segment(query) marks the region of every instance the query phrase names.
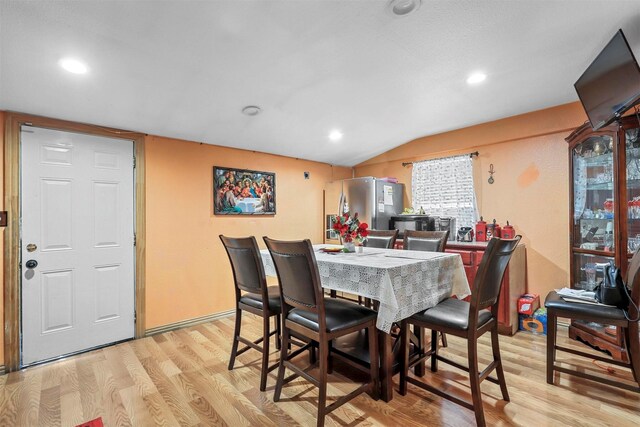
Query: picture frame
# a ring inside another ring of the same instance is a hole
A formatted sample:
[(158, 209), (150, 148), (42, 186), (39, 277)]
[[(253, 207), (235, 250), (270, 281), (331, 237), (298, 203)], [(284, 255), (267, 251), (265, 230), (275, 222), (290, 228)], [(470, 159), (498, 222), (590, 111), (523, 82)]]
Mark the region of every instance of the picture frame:
[(276, 215), (276, 184), (275, 173), (217, 166), (213, 166), (213, 205), (215, 215)]

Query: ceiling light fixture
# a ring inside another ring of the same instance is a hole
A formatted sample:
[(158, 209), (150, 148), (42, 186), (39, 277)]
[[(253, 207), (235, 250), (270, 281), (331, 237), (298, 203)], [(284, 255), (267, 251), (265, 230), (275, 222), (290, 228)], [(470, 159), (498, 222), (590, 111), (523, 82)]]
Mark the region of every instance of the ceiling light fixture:
[(329, 134), (328, 136), (331, 141), (336, 142), (342, 139), (343, 135), (343, 133), (338, 130), (332, 130)]
[(487, 75), (481, 72), (475, 72), (468, 77), (466, 81), (469, 85), (474, 85), (482, 82), (486, 79)]
[(242, 109), (242, 113), (248, 116), (254, 116), (258, 115), (261, 111), (260, 107), (256, 106), (247, 106)]
[(399, 17), (403, 17), (408, 15), (416, 11), (420, 8), (422, 0), (391, 0), (388, 5), (388, 7), (392, 14)]
[(86, 64), (76, 59), (70, 58), (62, 58), (58, 63), (62, 68), (69, 72), (76, 74), (85, 74), (88, 72), (88, 68)]

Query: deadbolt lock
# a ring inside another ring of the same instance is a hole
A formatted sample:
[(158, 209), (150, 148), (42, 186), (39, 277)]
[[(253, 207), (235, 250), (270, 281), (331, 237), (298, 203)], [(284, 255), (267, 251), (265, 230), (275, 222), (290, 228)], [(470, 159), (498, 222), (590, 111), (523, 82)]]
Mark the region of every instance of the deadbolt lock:
[(26, 246), (27, 252), (35, 252), (33, 251), (37, 250), (37, 245), (32, 243), (31, 243)]

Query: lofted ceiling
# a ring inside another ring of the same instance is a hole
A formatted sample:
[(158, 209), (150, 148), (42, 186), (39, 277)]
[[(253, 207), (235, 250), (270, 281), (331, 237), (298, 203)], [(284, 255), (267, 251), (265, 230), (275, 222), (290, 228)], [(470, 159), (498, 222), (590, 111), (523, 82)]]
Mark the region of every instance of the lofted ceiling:
[[(623, 29), (634, 53), (640, 60), (640, 1), (544, 0), (529, 1), (423, 0), (419, 11), (401, 18), (390, 13), (387, 0), (61, 1), (0, 1), (0, 110), (11, 110), (195, 141), (351, 166), (421, 136), (429, 135), (578, 100), (572, 85), (619, 28)], [(88, 63), (88, 74), (72, 75), (58, 66), (58, 60), (71, 55)], [(487, 81), (473, 87), (465, 82), (470, 73), (480, 70), (487, 74)], [(258, 105), (262, 111), (255, 117), (240, 113), (246, 105)], [(345, 135), (340, 142), (331, 142), (327, 135), (336, 128)]]

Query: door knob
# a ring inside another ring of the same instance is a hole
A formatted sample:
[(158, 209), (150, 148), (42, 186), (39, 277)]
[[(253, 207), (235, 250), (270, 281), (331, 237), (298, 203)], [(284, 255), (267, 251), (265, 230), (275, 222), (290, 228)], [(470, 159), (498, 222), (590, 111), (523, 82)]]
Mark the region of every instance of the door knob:
[(26, 246), (27, 253), (28, 252), (35, 252), (33, 251), (37, 250), (37, 245), (32, 243), (31, 243)]
[(28, 260), (25, 265), (26, 265), (27, 269), (33, 269), (37, 267), (38, 263), (36, 260)]

